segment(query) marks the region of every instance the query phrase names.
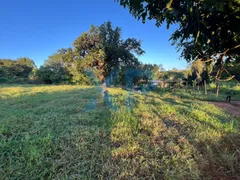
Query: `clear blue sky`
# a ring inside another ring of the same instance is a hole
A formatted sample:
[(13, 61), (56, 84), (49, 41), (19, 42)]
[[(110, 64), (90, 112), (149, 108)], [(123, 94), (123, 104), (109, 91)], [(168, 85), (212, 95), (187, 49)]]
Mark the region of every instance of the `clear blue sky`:
[(111, 21), (113, 25), (122, 27), (123, 34), (123, 38), (133, 37), (143, 41), (142, 46), (147, 53), (139, 58), (143, 63), (151, 63), (162, 64), (165, 68), (170, 69), (174, 67), (183, 69), (188, 64), (183, 60), (179, 60), (179, 54), (168, 40), (172, 30), (166, 30), (166, 26), (159, 28), (155, 26), (153, 21), (142, 24), (142, 22), (135, 19), (129, 13), (128, 9), (125, 9), (113, 0), (29, 0), (2, 0), (0, 7), (0, 58), (8, 58), (15, 59), (19, 57), (27, 56), (34, 60), (37, 66), (41, 66), (46, 58), (61, 48), (67, 48), (71, 46), (73, 41), (84, 32), (88, 30), (92, 24), (99, 25), (109, 20)]

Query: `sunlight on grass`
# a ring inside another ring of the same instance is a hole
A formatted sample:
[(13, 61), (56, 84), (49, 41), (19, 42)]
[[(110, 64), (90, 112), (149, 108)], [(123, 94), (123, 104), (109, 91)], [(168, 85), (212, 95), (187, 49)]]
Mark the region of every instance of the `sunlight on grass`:
[[(232, 165), (233, 172), (239, 172), (240, 165), (237, 163), (237, 158), (234, 151), (231, 148), (209, 153), (209, 151), (213, 151), (223, 144), (224, 138), (230, 134), (239, 134), (239, 130), (237, 124), (238, 120), (216, 107), (207, 103), (199, 101), (194, 101), (187, 99), (182, 99), (170, 93), (149, 93), (145, 95), (136, 94), (132, 96), (131, 94), (127, 95), (126, 91), (114, 88), (109, 90), (113, 97), (112, 102), (120, 107), (116, 111), (112, 111), (112, 118), (115, 122), (111, 135), (113, 146), (112, 154), (115, 165), (124, 167), (118, 170), (119, 177), (127, 179), (132, 177), (141, 178), (150, 178), (155, 177), (167, 179), (185, 179), (211, 178), (214, 173), (230, 178), (233, 174), (224, 171), (228, 168), (228, 164)], [(126, 108), (126, 99), (128, 95), (134, 103), (134, 107), (132, 111)], [(215, 171), (205, 171), (205, 166), (212, 166)], [(220, 171), (216, 170), (219, 168), (223, 170)], [(213, 166), (212, 161), (216, 161)]]
[(11, 87), (6, 86), (0, 87), (0, 99), (13, 98), (14, 98), (27, 95), (34, 95), (38, 93), (48, 93), (62, 91), (70, 91), (82, 89), (91, 88), (87, 86), (72, 86), (68, 85), (54, 86), (48, 86), (44, 85), (35, 87), (34, 85), (26, 85), (24, 86), (9, 86)]
[(226, 179), (235, 179), (239, 177), (240, 169), (238, 149), (240, 148), (239, 119), (212, 105), (202, 101), (181, 97), (175, 93), (165, 92), (153, 92), (145, 94), (130, 92), (117, 88), (108, 88), (110, 105), (105, 102), (100, 87), (74, 86), (31, 86), (1, 87), (0, 92), (0, 172), (3, 179), (46, 179), (50, 178), (59, 179), (163, 179), (211, 179), (217, 177), (222, 177)]
[[(18, 87), (5, 87), (1, 89), (0, 120), (0, 173), (3, 179), (14, 178), (26, 179), (59, 178), (67, 177), (76, 178), (97, 177), (101, 168), (101, 164), (108, 159), (106, 151), (108, 146), (108, 138), (103, 134), (108, 134), (109, 120), (109, 111), (103, 104), (101, 93), (97, 88), (93, 87), (71, 86), (20, 86)], [(97, 100), (96, 108), (90, 112), (86, 112), (85, 108), (93, 97)]]

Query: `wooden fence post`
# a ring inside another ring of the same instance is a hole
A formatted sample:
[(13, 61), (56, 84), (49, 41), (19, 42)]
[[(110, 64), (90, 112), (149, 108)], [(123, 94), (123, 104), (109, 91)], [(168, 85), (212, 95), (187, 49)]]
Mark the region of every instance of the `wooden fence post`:
[(204, 80), (204, 85), (205, 93), (207, 96), (207, 87), (206, 80)]
[(217, 79), (216, 81), (216, 95), (218, 98), (219, 94), (219, 83)]

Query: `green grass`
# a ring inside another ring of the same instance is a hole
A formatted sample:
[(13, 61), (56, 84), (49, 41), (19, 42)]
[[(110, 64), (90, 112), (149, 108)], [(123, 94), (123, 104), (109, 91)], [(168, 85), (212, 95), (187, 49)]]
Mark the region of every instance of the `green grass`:
[[(150, 93), (143, 95), (132, 93), (116, 88), (109, 89), (111, 106), (103, 100), (100, 87), (66, 86), (29, 86), (3, 86), (0, 90), (0, 173), (2, 179), (127, 179), (214, 179), (235, 179), (240, 178), (240, 150), (239, 120), (235, 118), (218, 108), (205, 102), (186, 98), (180, 98), (176, 95), (166, 92)], [(127, 105), (132, 105), (130, 109)]]
[[(184, 88), (177, 88), (176, 87), (175, 92), (171, 93), (179, 97), (183, 97), (183, 98), (195, 100), (195, 99), (199, 100), (208, 101), (226, 101), (226, 97), (230, 95), (232, 99), (232, 101), (240, 101), (240, 85), (234, 84), (235, 83), (220, 82), (219, 92), (219, 96), (217, 98), (216, 93), (216, 89), (215, 91), (216, 85), (213, 83), (207, 85), (207, 96), (204, 91), (204, 87), (200, 87), (198, 90), (197, 86), (194, 90), (192, 87), (188, 87), (188, 89)], [(170, 92), (170, 89), (166, 88), (159, 88), (158, 91), (160, 93)]]
[[(43, 86), (37, 87), (31, 86), (14, 88), (14, 87), (7, 88), (7, 87), (1, 89), (0, 119), (0, 170), (1, 178), (5, 179), (12, 178), (27, 179), (52, 178), (93, 178), (101, 175), (102, 164), (109, 158), (105, 151), (109, 148), (110, 142), (106, 134), (109, 134), (109, 111), (103, 104), (98, 88), (73, 86)], [(89, 112), (84, 109), (90, 101), (94, 97), (98, 99), (97, 108)]]

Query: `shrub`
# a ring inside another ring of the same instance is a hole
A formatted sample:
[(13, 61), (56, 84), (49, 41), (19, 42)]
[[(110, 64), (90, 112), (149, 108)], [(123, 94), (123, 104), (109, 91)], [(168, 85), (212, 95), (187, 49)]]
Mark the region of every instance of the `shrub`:
[(9, 79), (5, 77), (0, 77), (0, 84), (7, 83), (9, 82)]

